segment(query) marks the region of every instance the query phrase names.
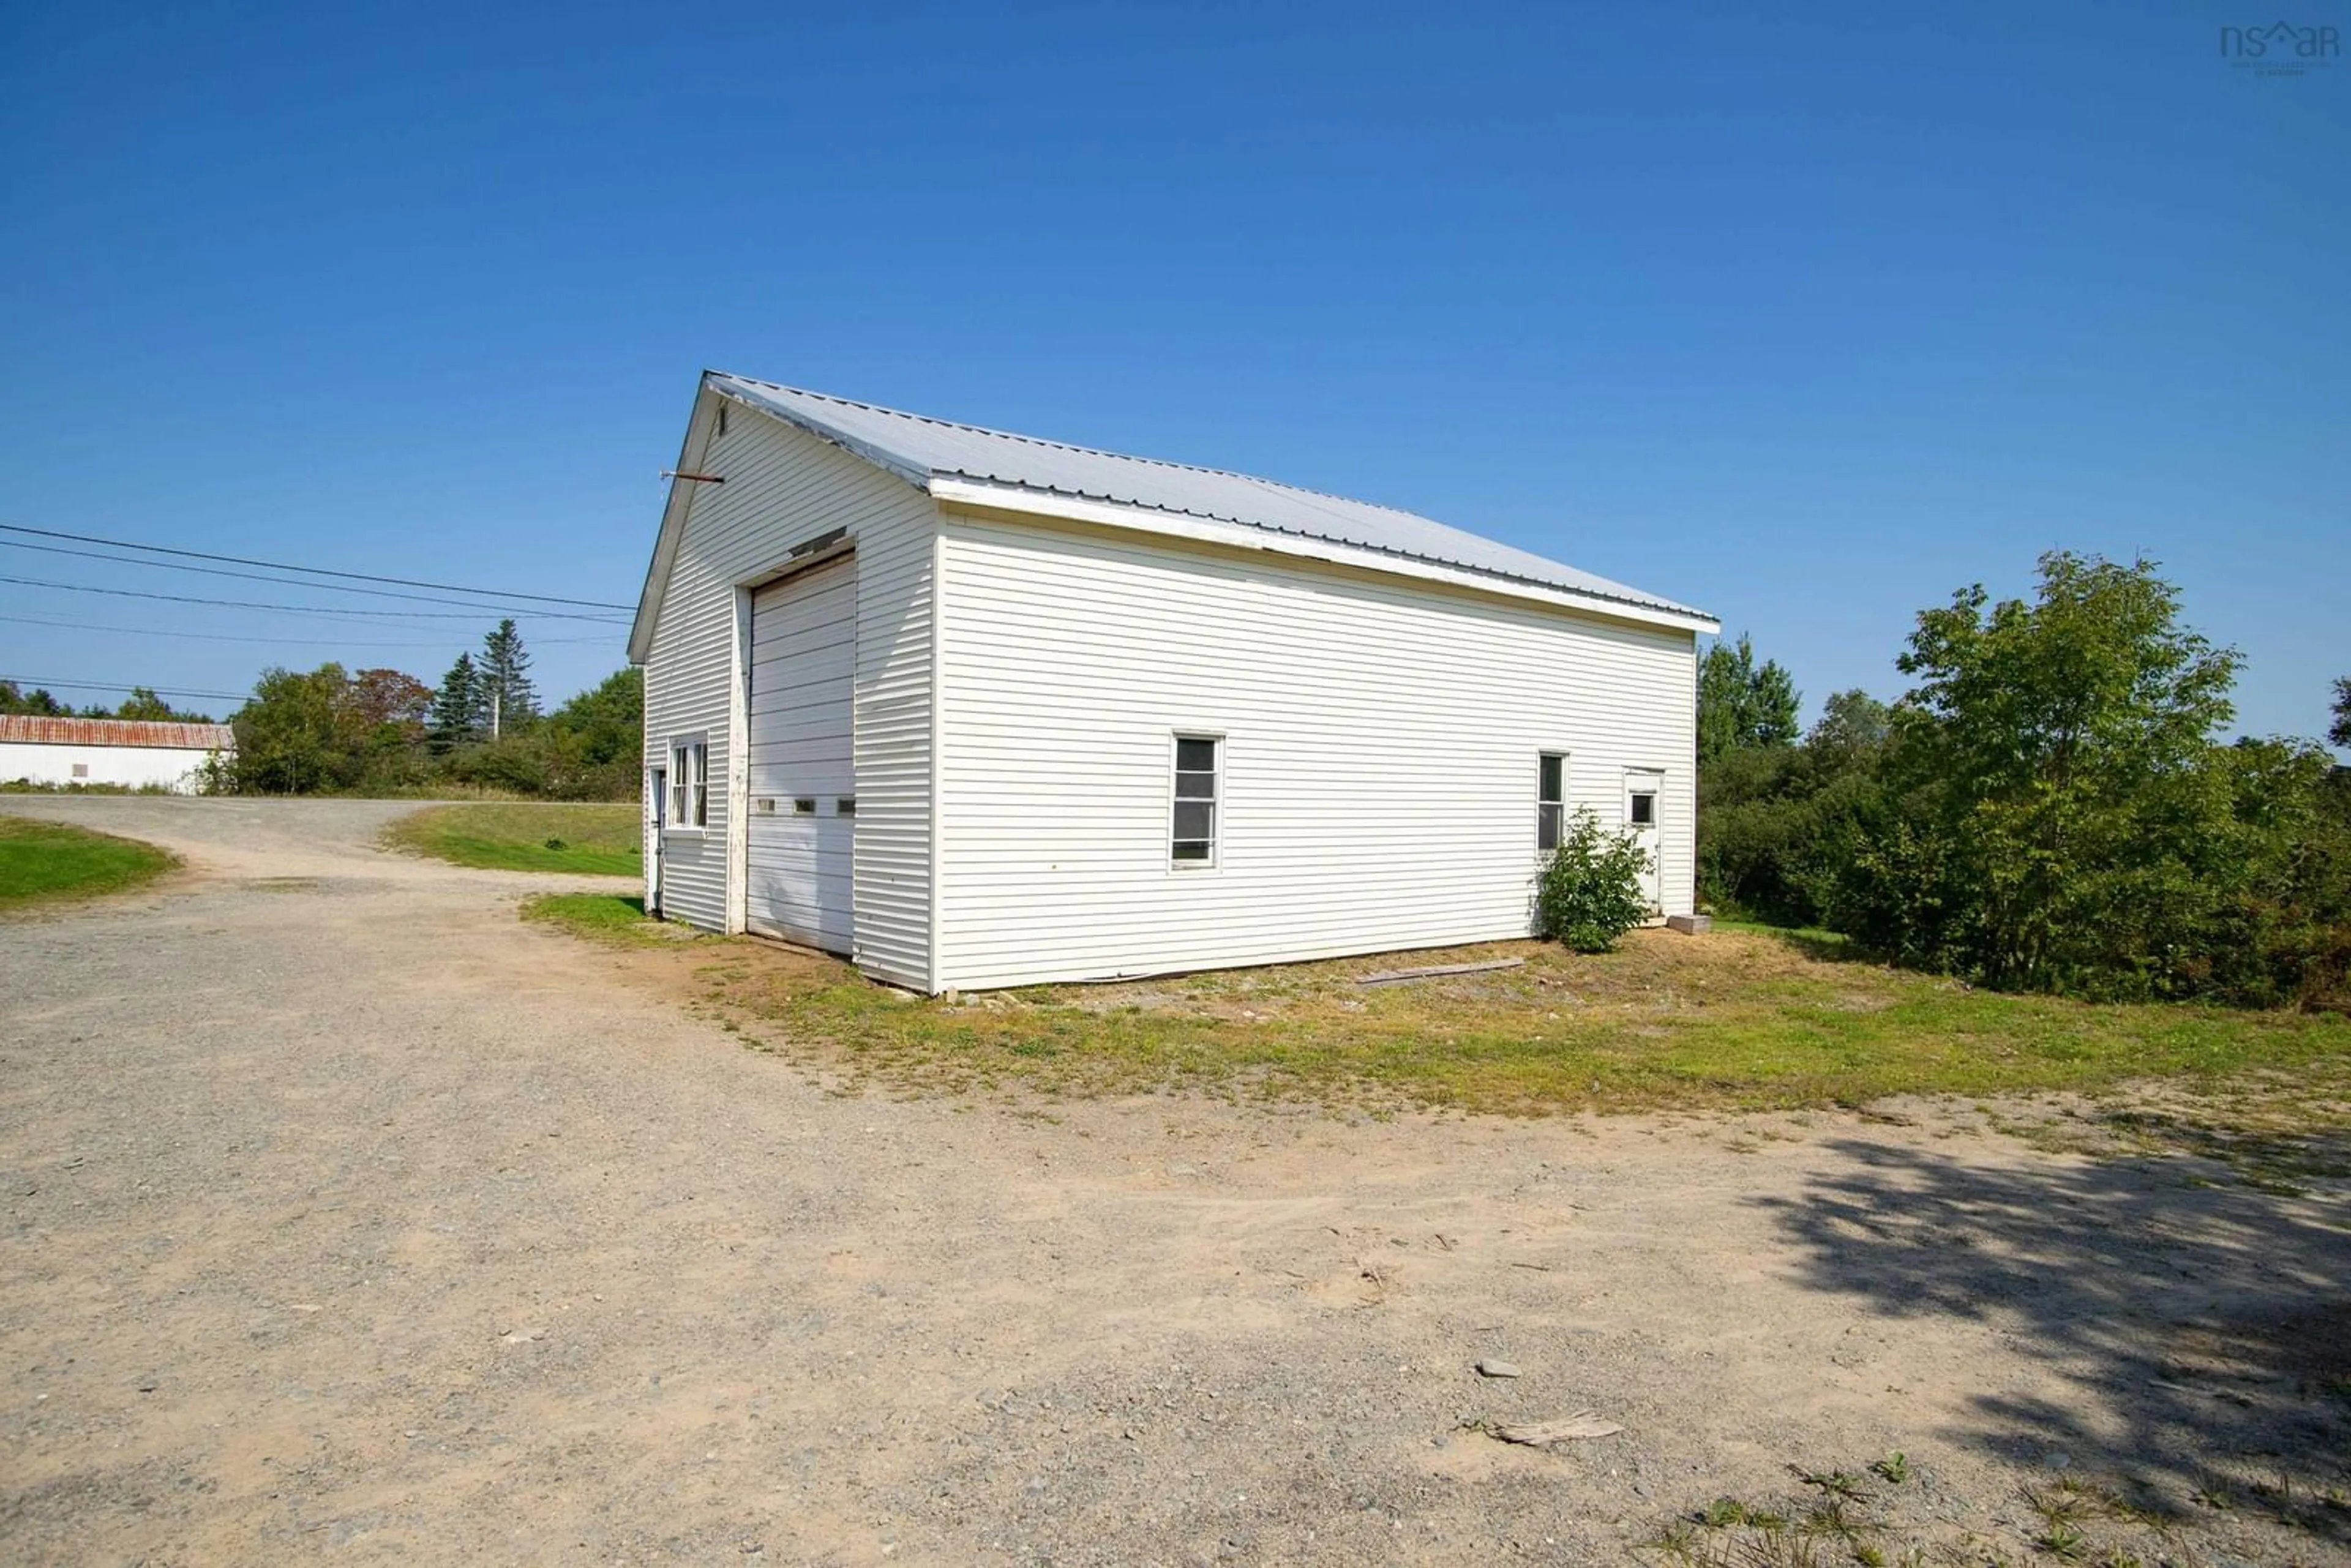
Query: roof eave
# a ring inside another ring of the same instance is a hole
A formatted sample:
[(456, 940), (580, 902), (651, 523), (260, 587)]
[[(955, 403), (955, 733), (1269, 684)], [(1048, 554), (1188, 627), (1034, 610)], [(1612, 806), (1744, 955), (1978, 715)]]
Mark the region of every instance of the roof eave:
[(842, 427), (791, 406), (764, 399), (750, 390), (752, 379), (712, 371), (705, 374), (705, 386), (711, 392), (815, 435), (896, 476), (917, 488), (926, 488), (933, 471), (873, 443), (853, 435)]
[[(663, 600), (698, 484), (673, 476), (665, 500), (663, 517), (626, 647), (631, 664), (643, 665), (649, 659)], [(698, 447), (706, 445), (710, 405), (705, 396), (714, 372), (703, 371), (674, 469), (688, 470)]]

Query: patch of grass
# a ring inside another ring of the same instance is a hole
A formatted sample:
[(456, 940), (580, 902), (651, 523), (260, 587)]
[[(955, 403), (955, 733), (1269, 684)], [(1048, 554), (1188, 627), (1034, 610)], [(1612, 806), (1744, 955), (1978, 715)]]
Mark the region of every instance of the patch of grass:
[[(698, 986), (702, 1006), (812, 1066), (901, 1091), (959, 1092), (1017, 1085), (1050, 1093), (1106, 1094), (1173, 1087), (1233, 1097), (1352, 1104), (1377, 1110), (1413, 1105), (1513, 1113), (1660, 1109), (1778, 1110), (1862, 1103), (1904, 1092), (1980, 1097), (2045, 1091), (2141, 1092), (2151, 1081), (2221, 1119), (2273, 1113), (2351, 1130), (2351, 1019), (2336, 1015), (2246, 1012), (2183, 1005), (2116, 1006), (1971, 990), (1943, 979), (1810, 954), (1773, 932), (1716, 932), (1701, 938), (1636, 930), (1611, 955), (1582, 956), (1530, 941), (1092, 986), (1048, 986), (939, 1000), (875, 984), (839, 960), (745, 939), (709, 939)], [(1520, 967), (1370, 988), (1360, 977), (1427, 963), (1521, 958)]]
[[(2351, 1126), (2351, 1018), (2171, 1006), (2113, 1006), (1969, 990), (1936, 978), (1811, 956), (1772, 936), (1718, 933), (1698, 941), (1661, 932), (1634, 932), (1614, 954), (1584, 956), (1527, 942), (1102, 986), (1040, 987), (946, 1003), (876, 985), (838, 961), (741, 943), (705, 976), (707, 1002), (899, 1086), (953, 1090), (1015, 1081), (1049, 1092), (1118, 1092), (1175, 1083), (1251, 1096), (1381, 1102), (1509, 1113), (1661, 1108), (1779, 1109), (1864, 1103), (1898, 1093), (1991, 1095), (2038, 1091), (2093, 1092), (2157, 1079), (2199, 1092), (2268, 1077), (2303, 1116), (2329, 1115)], [(1360, 975), (1426, 961), (1523, 957), (1520, 968), (1373, 988), (1355, 984)]]
[(154, 845), (64, 825), (0, 815), (0, 911), (16, 910), (51, 901), (92, 896), (127, 890), (150, 881), (179, 863), (172, 854)]
[(645, 914), (643, 898), (598, 894), (540, 894), (526, 901), (520, 911), (524, 919), (552, 924), (583, 938), (623, 945), (665, 945), (680, 939), (682, 928), (653, 920)]
[(515, 803), (457, 804), (428, 808), (397, 819), (383, 833), (383, 843), (474, 868), (585, 874), (642, 875), (642, 819), (634, 803)]
[(1715, 930), (1771, 936), (1816, 958), (1867, 961), (1870, 956), (1844, 934), (1821, 927), (1783, 926), (1739, 917), (1718, 917), (1714, 923)]
[(164, 796), (180, 792), (165, 783), (133, 786), (105, 782), (38, 783), (21, 778), (11, 780), (0, 780), (0, 794), (47, 795)]

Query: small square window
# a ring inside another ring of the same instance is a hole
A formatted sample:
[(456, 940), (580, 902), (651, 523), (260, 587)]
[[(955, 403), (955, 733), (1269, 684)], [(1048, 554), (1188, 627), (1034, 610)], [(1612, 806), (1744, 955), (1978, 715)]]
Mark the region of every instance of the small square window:
[(856, 814), (857, 803), (854, 797), (841, 797), (836, 799), (836, 815), (841, 817), (852, 817)]
[(816, 801), (814, 797), (799, 797), (793, 800), (793, 812), (797, 815), (814, 815), (816, 810)]
[(1628, 799), (1628, 821), (1635, 825), (1653, 825), (1656, 821), (1656, 796), (1651, 792), (1634, 792)]
[(86, 763), (75, 763), (71, 765), (71, 776), (76, 779), (86, 779), (89, 777), (89, 765)]

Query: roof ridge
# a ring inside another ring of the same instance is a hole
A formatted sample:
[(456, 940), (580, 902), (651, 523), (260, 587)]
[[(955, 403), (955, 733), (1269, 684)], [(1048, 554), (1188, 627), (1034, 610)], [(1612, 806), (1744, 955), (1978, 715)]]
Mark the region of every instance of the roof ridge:
[(1399, 507), (1253, 474), (1089, 446), (912, 412), (727, 371), (715, 371), (730, 380), (862, 411), (1034, 446), (1264, 485), (1302, 495), (1368, 507), (1441, 527), (1455, 527)]
[(1597, 600), (1710, 620), (1704, 612), (1639, 589), (1405, 508), (1232, 470), (1135, 455), (933, 416), (734, 372), (708, 370), (705, 383), (795, 423), (923, 489), (941, 480), (972, 481), (1109, 503), (1364, 549), (1378, 554), (1447, 567), (1486, 578), (1557, 590)]

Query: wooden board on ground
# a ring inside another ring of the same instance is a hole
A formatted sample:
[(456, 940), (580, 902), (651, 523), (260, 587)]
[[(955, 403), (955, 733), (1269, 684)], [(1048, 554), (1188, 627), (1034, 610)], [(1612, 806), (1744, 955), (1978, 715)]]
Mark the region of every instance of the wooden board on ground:
[(1437, 966), (1395, 971), (1381, 972), (1359, 977), (1355, 983), (1362, 986), (1384, 985), (1426, 978), (1506, 969), (1523, 966), (1526, 959), (1515, 957), (1484, 962)]

